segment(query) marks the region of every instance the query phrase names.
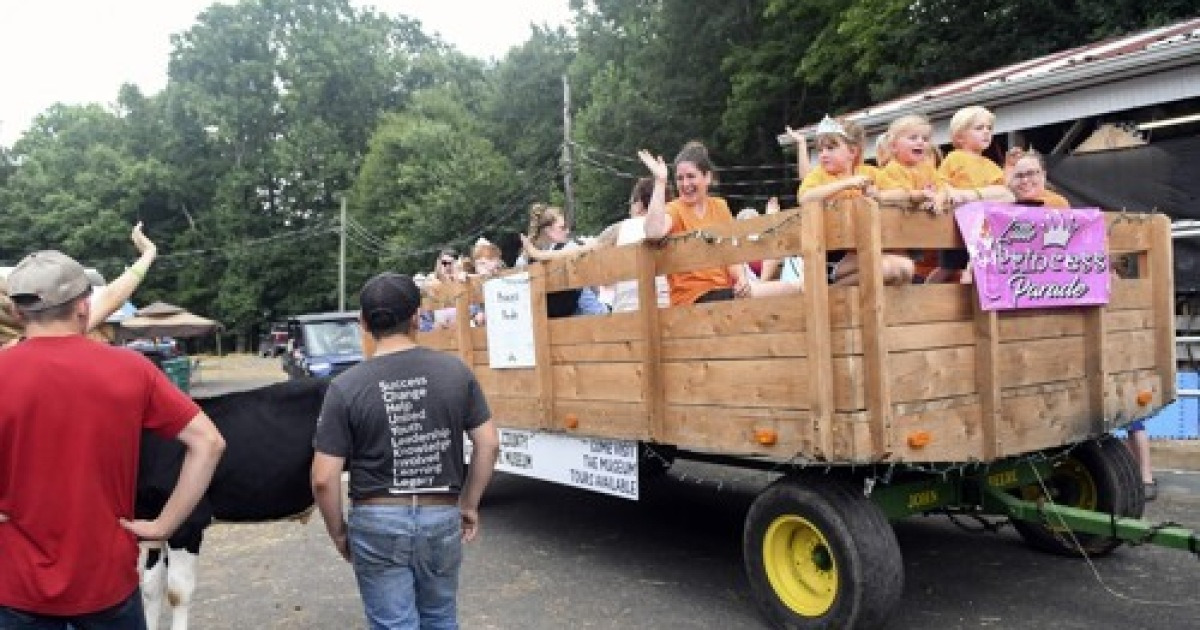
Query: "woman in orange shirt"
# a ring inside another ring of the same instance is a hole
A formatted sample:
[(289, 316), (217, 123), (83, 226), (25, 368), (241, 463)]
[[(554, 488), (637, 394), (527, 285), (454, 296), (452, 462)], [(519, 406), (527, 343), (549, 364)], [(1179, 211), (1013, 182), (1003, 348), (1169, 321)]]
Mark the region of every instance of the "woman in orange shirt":
[[(709, 196), (708, 191), (713, 182), (714, 167), (703, 144), (693, 141), (686, 144), (674, 160), (675, 180), (678, 196), (673, 202), (666, 203), (666, 188), (669, 171), (661, 156), (654, 156), (644, 149), (638, 154), (654, 177), (654, 188), (646, 216), (645, 231), (646, 239), (660, 239), (669, 235), (700, 230), (709, 226), (733, 223), (734, 219), (726, 202), (722, 198)], [(749, 284), (742, 271), (742, 265), (734, 265), (674, 273), (668, 276), (672, 306), (726, 300), (749, 295)]]
[(1046, 172), (1043, 160), (1040, 154), (1034, 151), (1023, 152), (1015, 162), (1008, 174), (1008, 186), (1016, 197), (1017, 203), (1027, 205), (1040, 205), (1052, 208), (1069, 208), (1070, 204), (1064, 197), (1052, 191), (1046, 190)]

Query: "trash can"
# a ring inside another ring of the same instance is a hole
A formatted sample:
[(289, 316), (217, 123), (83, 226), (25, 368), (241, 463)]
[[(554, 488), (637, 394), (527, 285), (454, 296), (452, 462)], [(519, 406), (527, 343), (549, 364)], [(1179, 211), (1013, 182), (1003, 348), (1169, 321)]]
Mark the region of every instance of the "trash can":
[(190, 359), (186, 356), (181, 356), (173, 358), (161, 360), (161, 368), (171, 382), (175, 384), (179, 389), (185, 393), (189, 393), (190, 389), (191, 365)]

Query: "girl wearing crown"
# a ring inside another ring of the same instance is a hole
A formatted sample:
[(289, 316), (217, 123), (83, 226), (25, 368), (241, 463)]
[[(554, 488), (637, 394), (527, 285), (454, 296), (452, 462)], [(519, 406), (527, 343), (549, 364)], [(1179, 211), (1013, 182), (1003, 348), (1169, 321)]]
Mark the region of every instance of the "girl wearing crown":
[[(834, 199), (850, 199), (876, 195), (876, 189), (883, 177), (879, 169), (863, 163), (865, 136), (863, 128), (855, 122), (840, 122), (826, 116), (817, 127), (818, 166), (805, 177), (798, 190), (798, 199), (801, 203)], [(882, 269), (885, 283), (890, 285), (907, 284), (912, 280), (913, 262), (903, 255), (884, 253)], [(833, 274), (834, 284), (849, 285), (858, 284), (859, 270), (856, 253), (850, 251), (837, 265)]]

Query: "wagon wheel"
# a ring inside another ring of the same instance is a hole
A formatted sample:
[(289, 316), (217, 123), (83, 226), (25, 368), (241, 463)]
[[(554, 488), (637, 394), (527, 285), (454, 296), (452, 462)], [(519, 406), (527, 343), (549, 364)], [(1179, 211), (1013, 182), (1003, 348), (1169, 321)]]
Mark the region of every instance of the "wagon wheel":
[[(1145, 501), (1144, 488), (1136, 463), (1125, 445), (1111, 435), (1079, 445), (1054, 466), (1052, 473), (1044, 481), (1051, 500), (1060, 505), (1136, 518), (1142, 515)], [(1077, 557), (1082, 555), (1068, 531), (1049, 517), (1047, 524), (1014, 520), (1014, 526), (1028, 544), (1036, 549), (1067, 556)], [(1121, 540), (1101, 535), (1076, 533), (1074, 537), (1085, 552), (1091, 556), (1108, 554), (1121, 544)], [(1016, 489), (1017, 496), (1030, 501), (1041, 498), (1046, 495), (1040, 485), (1036, 484)]]
[(903, 592), (903, 567), (900, 551), (892, 528), (878, 507), (844, 482), (827, 476), (808, 475), (779, 479), (758, 496), (747, 514), (743, 540), (744, 561), (754, 598), (772, 626), (791, 629), (820, 628), (868, 628), (882, 625)]

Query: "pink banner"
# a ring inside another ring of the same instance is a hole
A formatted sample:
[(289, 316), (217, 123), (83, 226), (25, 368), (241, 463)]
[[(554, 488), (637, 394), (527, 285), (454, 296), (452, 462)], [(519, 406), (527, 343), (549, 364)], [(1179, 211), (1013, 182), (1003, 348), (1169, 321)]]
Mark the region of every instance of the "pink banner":
[(955, 211), (956, 221), (970, 254), (974, 281), (983, 310), (998, 310), (1108, 304), (1110, 290), (1110, 267), (1107, 250), (1107, 232), (1103, 213), (1097, 209), (1052, 209), (991, 202), (977, 202), (963, 205)]

